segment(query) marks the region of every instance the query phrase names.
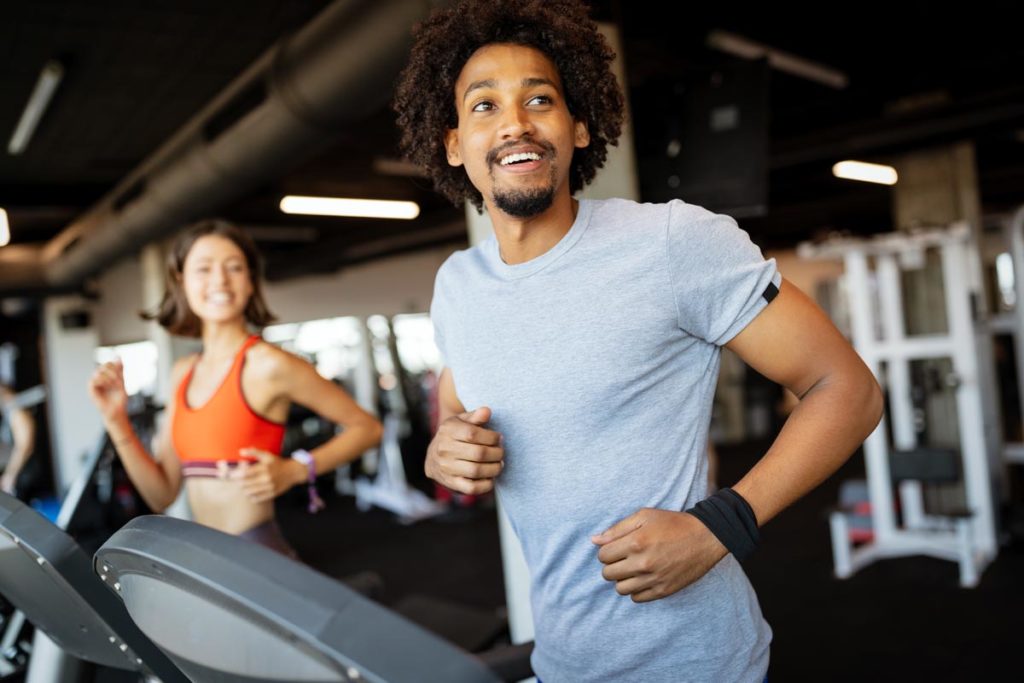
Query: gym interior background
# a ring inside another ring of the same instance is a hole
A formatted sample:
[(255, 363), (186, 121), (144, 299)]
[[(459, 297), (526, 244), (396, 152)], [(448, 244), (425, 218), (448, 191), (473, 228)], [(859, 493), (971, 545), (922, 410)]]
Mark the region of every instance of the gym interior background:
[[(409, 30), (430, 3), (410, 1), (235, 0), (150, 3), (35, 0), (5, 3), (0, 24), (0, 340), (2, 377), (24, 396), (40, 426), (27, 500), (50, 515), (76, 479), (87, 477), (92, 494), (77, 533), (86, 548), (144, 509), (115, 461), (103, 456), (100, 420), (86, 400), (86, 383), (95, 363), (116, 354), (124, 359), (140, 422), (159, 420), (171, 362), (195, 347), (140, 320), (135, 312), (154, 306), (162, 289), (164, 249), (176, 230), (193, 219), (216, 214), (244, 226), (267, 258), (268, 302), (281, 320), (263, 332), (266, 339), (308, 358), (386, 422), (382, 447), (317, 483), (329, 506), (315, 517), (305, 514), (301, 491), (277, 501), (284, 530), (309, 565), (335, 578), (370, 569), (384, 578), (379, 600), (473, 652), (514, 637), (494, 500), (447, 496), (422, 476), (423, 452), (435, 425), (434, 389), (440, 363), (427, 314), (435, 271), (451, 251), (469, 246), (487, 229), (473, 211), (447, 204), (416, 169), (398, 159), (390, 85), (406, 57)], [(619, 52), (618, 68), (631, 114), (622, 143), (588, 195), (663, 201), (676, 197), (734, 216), (788, 279), (816, 299), (867, 360), (887, 391), (887, 414), (880, 428), (838, 474), (764, 529), (762, 549), (746, 566), (773, 632), (772, 680), (986, 680), (1018, 669), (1014, 637), (1024, 626), (1022, 521), (1024, 293), (1024, 53), (1010, 3), (974, 2), (939, 11), (931, 2), (865, 3), (847, 6), (721, 2), (682, 8), (655, 2), (593, 1), (593, 15)], [(734, 482), (753, 464), (785, 420), (793, 398), (725, 352), (712, 425), (720, 486)], [(406, 220), (285, 213), (280, 202), (289, 195), (415, 202), (415, 216)], [(334, 428), (297, 408), (289, 420), (289, 444), (313, 446)], [(0, 673), (13, 682), (24, 675), (17, 651), (8, 651)]]

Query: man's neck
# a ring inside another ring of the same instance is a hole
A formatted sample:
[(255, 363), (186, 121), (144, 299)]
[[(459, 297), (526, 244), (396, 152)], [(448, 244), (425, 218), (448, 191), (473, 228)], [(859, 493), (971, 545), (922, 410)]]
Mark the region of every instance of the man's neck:
[(502, 259), (506, 264), (513, 265), (523, 263), (538, 257), (550, 250), (568, 233), (574, 223), (578, 208), (578, 202), (567, 193), (557, 198), (548, 209), (539, 215), (524, 219), (510, 216), (488, 203), (487, 210), (493, 224)]

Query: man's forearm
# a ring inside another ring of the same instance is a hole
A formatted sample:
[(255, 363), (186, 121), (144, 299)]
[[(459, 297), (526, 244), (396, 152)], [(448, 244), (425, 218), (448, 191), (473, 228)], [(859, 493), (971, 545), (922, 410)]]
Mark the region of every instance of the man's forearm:
[(806, 393), (794, 409), (771, 447), (758, 463), (732, 488), (747, 500), (755, 512), (758, 524), (762, 525), (824, 481), (842, 465), (876, 427), (882, 415), (882, 397), (877, 384), (869, 374), (859, 372), (824, 380)]

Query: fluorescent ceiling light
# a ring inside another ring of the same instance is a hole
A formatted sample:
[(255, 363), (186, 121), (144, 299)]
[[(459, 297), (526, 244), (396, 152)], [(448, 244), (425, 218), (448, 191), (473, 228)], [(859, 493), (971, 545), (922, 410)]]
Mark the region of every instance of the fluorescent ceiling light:
[(32, 93), (10, 140), (8, 144), (8, 152), (12, 155), (18, 155), (24, 151), (36, 129), (64, 74), (63, 66), (57, 60), (50, 60), (43, 67)]
[(280, 209), (285, 213), (292, 214), (397, 219), (406, 220), (415, 219), (421, 211), (416, 202), (404, 201), (358, 199), (288, 195), (280, 201)]
[(404, 160), (382, 157), (378, 157), (373, 160), (373, 165), (374, 171), (382, 175), (425, 178), (429, 177), (426, 171), (420, 167), (410, 162)]
[(0, 247), (6, 246), (10, 241), (10, 231), (7, 213), (3, 208), (0, 208)]
[(778, 70), (837, 89), (845, 89), (848, 84), (848, 78), (843, 72), (791, 54), (726, 31), (714, 30), (708, 35), (707, 42), (708, 46), (744, 59), (767, 59), (770, 66)]
[(836, 177), (846, 179), (889, 185), (896, 185), (898, 178), (896, 170), (890, 166), (854, 161), (844, 161), (833, 165), (833, 173)]

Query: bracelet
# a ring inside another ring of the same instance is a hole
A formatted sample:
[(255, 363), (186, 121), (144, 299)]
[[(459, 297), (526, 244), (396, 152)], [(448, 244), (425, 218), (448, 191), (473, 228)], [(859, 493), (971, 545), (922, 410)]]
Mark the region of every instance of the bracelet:
[(759, 532), (755, 515), (749, 503), (741, 496), (730, 488), (722, 488), (708, 498), (699, 502), (686, 512), (698, 518), (741, 563), (757, 548), (759, 541)]
[(306, 466), (308, 475), (307, 479), (308, 483), (307, 486), (309, 499), (308, 510), (311, 513), (315, 513), (327, 506), (318, 493), (315, 486), (316, 474), (316, 467), (315, 460), (311, 453), (304, 449), (298, 449), (292, 453), (290, 457)]

